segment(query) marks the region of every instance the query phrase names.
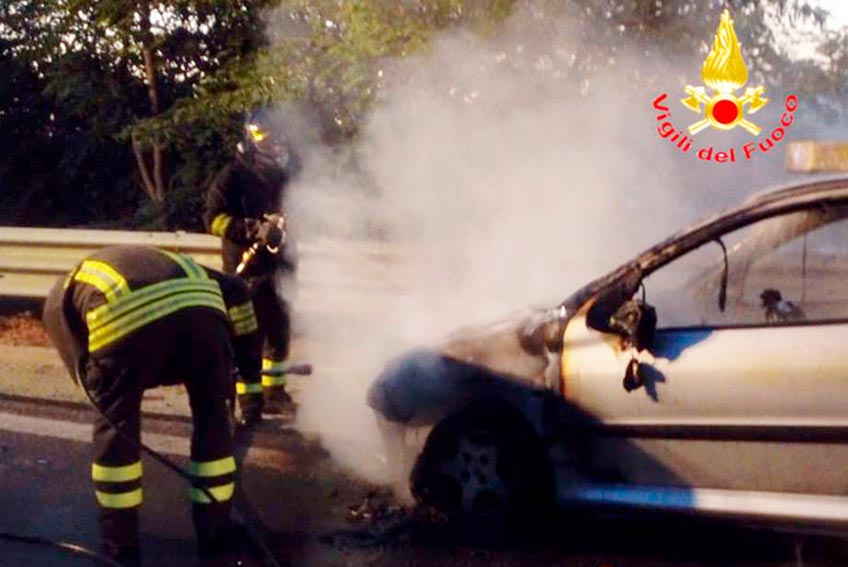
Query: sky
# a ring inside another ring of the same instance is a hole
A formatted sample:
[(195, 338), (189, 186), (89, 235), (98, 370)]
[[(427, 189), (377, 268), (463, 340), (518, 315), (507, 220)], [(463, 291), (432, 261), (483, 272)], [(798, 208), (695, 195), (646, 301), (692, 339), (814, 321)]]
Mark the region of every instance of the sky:
[(810, 0), (810, 4), (814, 6), (826, 9), (830, 12), (834, 18), (836, 23), (843, 26), (848, 25), (848, 3), (844, 0)]
[[(813, 25), (796, 27), (798, 35), (784, 42), (785, 49), (796, 58), (811, 58), (817, 60), (822, 60), (815, 54), (816, 40), (820, 38), (820, 32)], [(807, 0), (810, 5), (828, 10), (831, 15), (826, 30), (836, 30), (848, 26), (848, 0)]]

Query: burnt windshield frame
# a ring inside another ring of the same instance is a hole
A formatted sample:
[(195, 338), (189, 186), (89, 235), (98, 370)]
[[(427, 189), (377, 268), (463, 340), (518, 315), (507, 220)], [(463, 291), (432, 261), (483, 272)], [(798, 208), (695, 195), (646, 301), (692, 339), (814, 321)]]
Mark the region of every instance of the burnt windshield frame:
[[(786, 244), (836, 222), (843, 221), (848, 217), (848, 203), (812, 203), (801, 209), (793, 212), (782, 212), (742, 227), (736, 230), (743, 230), (752, 228), (759, 222), (777, 221), (779, 217), (784, 217), (785, 221), (778, 221), (736, 243), (728, 251), (722, 239), (731, 236), (734, 230), (712, 240), (722, 247), (723, 256), (714, 265), (688, 277), (684, 288), (699, 288), (707, 294), (719, 292), (719, 308), (723, 313), (727, 298), (727, 289), (737, 289), (747, 278), (753, 265), (766, 253), (776, 250)], [(655, 272), (679, 259), (682, 255), (653, 271)]]
[[(603, 313), (612, 313), (637, 290), (642, 280), (649, 275), (675, 259), (707, 243), (728, 233), (767, 218), (811, 208), (815, 206), (837, 206), (848, 205), (848, 176), (839, 176), (801, 185), (792, 185), (748, 200), (738, 207), (722, 214), (714, 215), (701, 222), (680, 232), (652, 247), (612, 272), (591, 282), (573, 294), (561, 304), (571, 313), (575, 313), (591, 300), (605, 304), (593, 319), (597, 324), (601, 321)], [(622, 297), (630, 291), (630, 296)], [(595, 327), (587, 320), (591, 328)]]

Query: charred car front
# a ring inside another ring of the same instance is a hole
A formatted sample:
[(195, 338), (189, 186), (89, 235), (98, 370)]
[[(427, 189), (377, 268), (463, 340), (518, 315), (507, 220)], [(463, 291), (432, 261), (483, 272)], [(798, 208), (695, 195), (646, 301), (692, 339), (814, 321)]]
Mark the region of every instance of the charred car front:
[(848, 528), (848, 298), (848, 177), (805, 183), (752, 198), (734, 210), (702, 222), (649, 249), (611, 273), (586, 285), (560, 304), (488, 327), (460, 331), (439, 349), (411, 352), (390, 363), (369, 390), (369, 404), (377, 411), (393, 455), (403, 460), (413, 496), (450, 516), (480, 523), (518, 519), (550, 504), (665, 510), (740, 516), (750, 519)]

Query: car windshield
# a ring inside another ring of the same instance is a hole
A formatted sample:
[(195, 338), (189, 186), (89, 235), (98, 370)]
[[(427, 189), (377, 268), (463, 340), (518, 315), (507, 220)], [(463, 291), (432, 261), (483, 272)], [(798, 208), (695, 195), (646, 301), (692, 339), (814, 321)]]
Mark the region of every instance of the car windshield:
[[(728, 288), (734, 288), (743, 284), (753, 265), (767, 253), (835, 221), (843, 219), (848, 215), (848, 205), (824, 209), (813, 209), (775, 217), (772, 222), (760, 222), (753, 225), (748, 229), (740, 229), (722, 237), (722, 242), (726, 245), (729, 271), (728, 276)], [(718, 257), (701, 271), (691, 275), (686, 286), (702, 286), (705, 290), (718, 291), (724, 266), (724, 258), (718, 253)]]
[(709, 242), (662, 267), (645, 279), (649, 303), (656, 304), (660, 326), (732, 325), (761, 323), (764, 317), (762, 293), (773, 289), (783, 297), (796, 303), (804, 303), (813, 311), (838, 309), (833, 293), (824, 289), (844, 274), (842, 258), (848, 256), (845, 251), (848, 244), (848, 205), (817, 207), (764, 219), (721, 236), (726, 247), (728, 268), (726, 309), (721, 309), (718, 301), (724, 272), (724, 257), (721, 246)]

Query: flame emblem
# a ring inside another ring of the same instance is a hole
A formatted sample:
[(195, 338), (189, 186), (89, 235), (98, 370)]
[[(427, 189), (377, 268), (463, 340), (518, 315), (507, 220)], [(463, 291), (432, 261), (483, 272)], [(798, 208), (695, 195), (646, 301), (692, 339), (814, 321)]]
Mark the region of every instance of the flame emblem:
[(765, 87), (747, 88), (743, 96), (737, 98), (734, 93), (746, 83), (748, 78), (748, 70), (741, 52), (741, 45), (737, 38), (729, 11), (724, 9), (711, 50), (703, 64), (701, 74), (704, 83), (716, 92), (711, 96), (707, 94), (705, 87), (686, 86), (684, 90), (689, 97), (681, 100), (682, 104), (694, 112), (701, 114), (703, 104), (705, 117), (689, 126), (688, 131), (693, 135), (710, 126), (720, 130), (730, 130), (739, 126), (755, 136), (761, 132), (761, 128), (745, 118), (744, 107), (748, 106), (747, 112), (752, 115), (768, 103), (768, 99), (762, 97)]

